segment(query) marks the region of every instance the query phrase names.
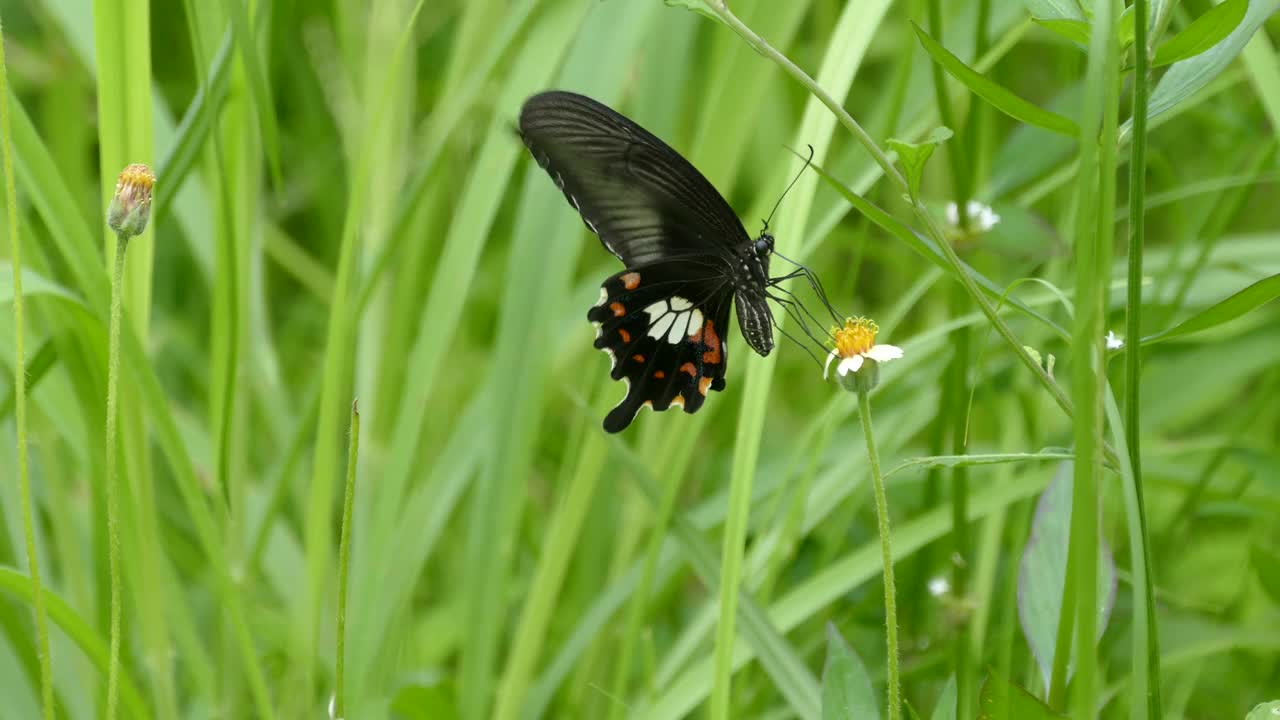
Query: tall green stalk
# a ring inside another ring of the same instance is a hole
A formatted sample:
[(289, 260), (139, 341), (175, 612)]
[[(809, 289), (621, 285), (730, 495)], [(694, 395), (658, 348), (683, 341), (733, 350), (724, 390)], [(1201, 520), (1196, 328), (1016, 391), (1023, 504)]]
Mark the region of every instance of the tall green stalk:
[(866, 448), (870, 466), (876, 504), (878, 533), (882, 552), (886, 625), (887, 667), (887, 720), (901, 720), (901, 698), (899, 672), (899, 657), (895, 583), (890, 538), (890, 527), (886, 492), (873, 431), (868, 391), (858, 391), (860, 421), (864, 431)]
[(351, 410), (350, 433), (343, 516), (340, 534), (336, 632), (334, 718), (342, 718), (346, 717), (346, 708), (344, 686), (345, 651), (345, 636), (348, 574), (350, 551), (350, 538), (353, 514), (356, 474), (358, 462), (360, 427), (360, 416), (357, 402), (353, 402)]
[(1135, 71), (1133, 87), (1133, 139), (1131, 149), (1129, 185), (1130, 219), (1127, 296), (1125, 366), (1125, 393), (1124, 418), (1125, 432), (1146, 569), (1142, 579), (1145, 594), (1146, 658), (1149, 673), (1146, 703), (1148, 715), (1153, 718), (1162, 717), (1159, 671), (1159, 645), (1153, 591), (1152, 558), (1146, 514), (1141, 466), (1140, 434), (1141, 344), (1142, 285), (1145, 220), (1147, 117), (1151, 81), (1148, 0), (1134, 0), (1135, 26)]
[(115, 718), (118, 699), (121, 608), (121, 598), (119, 517), (119, 495), (117, 471), (118, 396), (121, 317), (125, 259), (129, 237), (118, 232), (111, 286), (106, 423), (106, 480), (108, 544), (110, 586), (110, 641), (106, 716), (109, 720)]
[(17, 204), (9, 114), (7, 66), (4, 51), (3, 28), (0, 22), (0, 133), (3, 139), (4, 167), (8, 231), (11, 247), (15, 344), (14, 349), (14, 415), (17, 435), (18, 477), (24, 528), (25, 546), (32, 587), (32, 599), (37, 631), (37, 652), (40, 666), (42, 707), (43, 717), (47, 720), (54, 718), (53, 688), (47, 614), (42, 590), (35, 535), (35, 515), (31, 500), (27, 432), (25, 332), (25, 303), (22, 286), (22, 261), (17, 218), (19, 210)]
[(1098, 536), (1098, 491), (1103, 462), (1103, 410), (1104, 330), (1115, 205), (1119, 80), (1118, 44), (1115, 35), (1119, 10), (1117, 0), (1096, 0), (1082, 114), (1074, 226), (1077, 300), (1071, 359), (1072, 390), (1075, 409), (1074, 440), (1076, 444), (1069, 557), (1074, 573), (1064, 584), (1064, 594), (1074, 593), (1076, 665), (1072, 699), (1072, 714), (1079, 720), (1092, 720), (1096, 712), (1097, 670), (1096, 644), (1098, 616), (1097, 554)]
[[(936, 63), (930, 63), (936, 104), (942, 124), (950, 128), (959, 136), (958, 141), (947, 144), (946, 153), (961, 236), (968, 233), (971, 224), (968, 209), (975, 178), (969, 166), (968, 145), (963, 140), (971, 135), (968, 121), (960, 125), (947, 88), (944, 70)], [(967, 401), (967, 381), (971, 328), (961, 327), (954, 332), (953, 354), (946, 372), (947, 386), (946, 400), (937, 419), (940, 437), (949, 438), (949, 452), (955, 455), (964, 454)], [(951, 469), (951, 493), (953, 514), (951, 580), (952, 591), (956, 597), (965, 598), (968, 588), (968, 571), (969, 547), (967, 513), (968, 495), (967, 470), (962, 464)], [(966, 720), (970, 712), (974, 681), (969, 651), (969, 622), (963, 622), (951, 640), (957, 687), (957, 717)], [(931, 35), (936, 38), (943, 38), (942, 0), (928, 0), (928, 22)], [(966, 312), (968, 299), (957, 285), (949, 294), (951, 315), (957, 317)], [(969, 120), (973, 117), (972, 110), (980, 104), (971, 101)], [(977, 53), (982, 51), (980, 43), (976, 47)]]

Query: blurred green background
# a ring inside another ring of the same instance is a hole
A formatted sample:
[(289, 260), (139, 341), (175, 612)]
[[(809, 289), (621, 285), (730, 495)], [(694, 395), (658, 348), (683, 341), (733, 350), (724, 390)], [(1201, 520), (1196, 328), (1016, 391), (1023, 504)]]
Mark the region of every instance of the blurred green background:
[[(120, 168), (146, 161), (158, 175), (150, 230), (129, 245), (121, 408), (123, 598), (122, 717), (323, 718), (334, 686), (338, 539), (351, 400), (362, 412), (346, 635), (347, 718), (676, 718), (701, 713), (711, 689), (721, 550), (731, 476), (752, 480), (731, 718), (815, 717), (829, 622), (851, 643), (882, 700), (885, 660), (879, 548), (857, 403), (789, 342), (762, 360), (731, 330), (728, 386), (695, 415), (643, 413), (621, 437), (605, 436), (599, 420), (623, 396), (585, 318), (603, 279), (619, 269), (528, 155), (512, 130), (523, 99), (550, 86), (584, 92), (624, 112), (687, 156), (727, 197), (752, 234), (801, 165), (787, 147), (814, 146), (816, 163), (908, 224), (910, 207), (826, 108), (723, 24), (656, 0), (1, 1), (27, 317), (28, 426), (38, 557), (47, 592), (57, 717), (99, 718), (106, 686), (108, 587), (103, 478), (109, 235), (102, 218)], [(947, 273), (859, 214), (813, 171), (803, 174), (771, 225), (782, 251), (814, 267), (840, 311), (873, 317), (906, 358), (885, 367), (873, 403), (885, 471), (921, 456), (1003, 454), (1000, 464), (913, 465), (890, 476), (906, 699), (927, 717), (954, 675), (975, 718), (978, 687), (992, 669), (1043, 697), (1045, 682), (1031, 645), (1056, 625), (1026, 608), (1060, 594), (1063, 557), (1027, 550), (1035, 506), (1072, 442), (1071, 424)], [(1280, 310), (1273, 304), (1145, 352), (1141, 433), (1167, 717), (1235, 718), (1280, 694), (1280, 362)], [(989, 233), (954, 234), (960, 256), (1012, 297), (1069, 329), (1075, 142), (1006, 117), (947, 80), (951, 120), (940, 119), (932, 65), (908, 23), (928, 24), (926, 1), (734, 0), (735, 14), (814, 78), (878, 140), (915, 140), (942, 123), (959, 132), (928, 164), (922, 195), (941, 223), (946, 203), (971, 193), (1001, 216)], [(1280, 270), (1280, 191), (1276, 190), (1280, 89), (1273, 19), (1219, 75), (1154, 121), (1149, 147), (1144, 333), (1162, 331)], [(1030, 20), (1047, 1), (947, 0), (939, 17), (945, 47), (1032, 103), (1074, 116), (1087, 61), (1079, 47)], [(0, 718), (40, 717), (40, 678), (14, 444), (12, 266), (6, 241), (0, 270)], [(1122, 485), (1101, 475), (1102, 533), (1117, 583), (1098, 652), (1100, 716), (1129, 717), (1135, 616)], [(1045, 324), (1005, 312), (1019, 340), (1061, 370), (1072, 349)], [(1124, 335), (1126, 192), (1121, 184), (1108, 327)], [(1172, 3), (1170, 36), (1213, 7), (1205, 0)], [(1066, 544), (1062, 502), (1033, 519), (1052, 543)], [(962, 148), (967, 172), (957, 185), (952, 154)], [(973, 521), (951, 533), (957, 501)], [(1277, 3), (1253, 1), (1249, 11), (1268, 18)]]

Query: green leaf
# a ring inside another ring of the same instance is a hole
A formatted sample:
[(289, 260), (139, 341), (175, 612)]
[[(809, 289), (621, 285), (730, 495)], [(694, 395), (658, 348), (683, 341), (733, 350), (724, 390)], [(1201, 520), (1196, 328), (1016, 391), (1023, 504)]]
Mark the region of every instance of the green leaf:
[(1136, 7), (1131, 5), (1124, 10), (1119, 20), (1116, 32), (1121, 49), (1126, 48), (1133, 44), (1135, 37), (1135, 15), (1134, 8)]
[[(1063, 462), (1038, 501), (1028, 540), (1019, 567), (1017, 582), (1017, 600), (1019, 621), (1028, 644), (1042, 673), (1043, 682), (1048, 686), (1054, 661), (1056, 639), (1060, 616), (1065, 578), (1072, 506), (1072, 462)], [(1109, 547), (1100, 539), (1098, 546), (1098, 587), (1101, 591), (1097, 628), (1098, 637), (1105, 630), (1116, 595), (1115, 567)]]
[(924, 166), (933, 153), (937, 145), (952, 137), (954, 133), (947, 127), (937, 127), (922, 141), (918, 143), (912, 143), (896, 139), (889, 139), (887, 143), (891, 149), (897, 153), (907, 176), (912, 199), (919, 198), (919, 188)]
[(1221, 4), (1214, 6), (1169, 40), (1159, 47), (1153, 60), (1153, 66), (1157, 67), (1166, 65), (1199, 55), (1220, 42), (1238, 27), (1244, 19), (1249, 6), (1249, 0), (1227, 0)]
[(390, 706), (392, 717), (396, 720), (452, 720), (458, 716), (453, 689), (450, 684), (440, 683), (433, 685), (408, 684), (402, 687), (395, 693)]
[(848, 645), (833, 624), (827, 623), (828, 646), (826, 663), (824, 667), (822, 682), (822, 710), (823, 720), (879, 720), (879, 713), (877, 704), (865, 666)]
[[(27, 297), (39, 295), (54, 295), (79, 305), (80, 301), (70, 290), (48, 279), (31, 269), (23, 267), (22, 274), (23, 295)], [(12, 262), (6, 260), (0, 260), (0, 307), (12, 302), (14, 293), (14, 279)]]
[(1250, 553), (1251, 563), (1256, 571), (1259, 583), (1274, 602), (1280, 604), (1280, 552), (1261, 544), (1256, 543), (1251, 546)]
[(940, 695), (934, 709), (931, 720), (955, 720), (957, 716), (957, 691), (956, 678), (954, 674), (949, 677)]
[(665, 4), (671, 7), (679, 7), (705, 16), (718, 22), (722, 22), (721, 18), (718, 16), (704, 0), (664, 0)]
[(1024, 0), (1024, 4), (1029, 12), (1037, 21), (1044, 20), (1085, 20), (1085, 15), (1077, 0)]
[[(1148, 116), (1153, 118), (1167, 111), (1205, 86), (1222, 72), (1239, 54), (1265, 20), (1280, 7), (1280, 0), (1249, 0), (1249, 6), (1244, 18), (1232, 32), (1208, 50), (1188, 59), (1173, 64), (1160, 80), (1150, 98)], [(1131, 132), (1132, 119), (1125, 124), (1122, 134)]]
[(1055, 712), (1042, 701), (1020, 686), (992, 672), (983, 684), (979, 694), (979, 709), (978, 720), (1055, 720), (1066, 717)]
[(1162, 332), (1142, 339), (1142, 345), (1159, 343), (1222, 325), (1243, 315), (1280, 296), (1280, 273), (1259, 281), (1222, 301), (1208, 308), (1176, 326)]
[(1276, 700), (1259, 704), (1252, 709), (1244, 720), (1274, 720), (1274, 718), (1280, 717), (1280, 700)]
[(1056, 34), (1078, 45), (1083, 49), (1087, 48), (1090, 41), (1091, 28), (1089, 23), (1083, 20), (1067, 19), (1047, 19), (1033, 18), (1035, 23)]
[(1027, 101), (968, 66), (956, 56), (944, 48), (913, 21), (912, 26), (922, 46), (939, 65), (973, 92), (997, 109), (1015, 119), (1072, 137), (1078, 136), (1079, 130), (1075, 122), (1070, 119), (1039, 107)]

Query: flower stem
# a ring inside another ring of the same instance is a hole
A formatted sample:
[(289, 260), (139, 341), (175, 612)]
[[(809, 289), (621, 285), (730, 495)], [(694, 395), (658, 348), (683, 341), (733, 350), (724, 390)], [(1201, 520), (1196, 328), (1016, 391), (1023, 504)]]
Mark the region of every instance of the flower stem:
[(118, 703), (119, 683), (121, 606), (120, 547), (118, 518), (119, 512), (119, 495), (117, 471), (117, 433), (120, 342), (124, 265), (129, 235), (118, 232), (111, 286), (106, 423), (106, 477), (108, 552), (110, 581), (110, 647), (108, 674), (107, 701), (105, 716), (108, 720), (114, 720)]
[(888, 720), (901, 720), (898, 637), (895, 584), (890, 541), (890, 528), (886, 492), (872, 426), (868, 393), (864, 391), (858, 393), (860, 417), (865, 436), (866, 449), (870, 465), (876, 505), (879, 537), (882, 551), (884, 583), (887, 649), (887, 668)]
[(14, 411), (17, 439), (19, 488), (27, 557), (32, 589), (32, 601), (37, 631), (37, 652), (40, 666), (42, 709), (44, 720), (54, 720), (53, 688), (47, 614), (44, 602), (36, 545), (35, 518), (31, 500), (29, 471), (26, 410), (25, 304), (22, 286), (21, 246), (18, 233), (16, 189), (12, 160), (13, 150), (10, 131), (7, 70), (4, 57), (3, 37), (0, 32), (0, 132), (3, 138), (5, 187), (11, 254), (15, 343), (14, 348)]

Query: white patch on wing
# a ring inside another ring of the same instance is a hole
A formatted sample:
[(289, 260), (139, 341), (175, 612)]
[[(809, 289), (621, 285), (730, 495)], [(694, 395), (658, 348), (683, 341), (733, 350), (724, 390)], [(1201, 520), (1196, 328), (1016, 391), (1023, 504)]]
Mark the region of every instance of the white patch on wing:
[(651, 322), (646, 334), (661, 341), (664, 337), (669, 344), (677, 344), (684, 341), (690, 330), (700, 328), (703, 323), (703, 314), (687, 299), (678, 296), (656, 302), (644, 309)]
[(608, 294), (606, 288), (602, 285), (600, 289), (599, 299), (597, 303), (596, 302), (596, 307), (603, 306), (608, 298)]

